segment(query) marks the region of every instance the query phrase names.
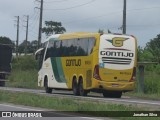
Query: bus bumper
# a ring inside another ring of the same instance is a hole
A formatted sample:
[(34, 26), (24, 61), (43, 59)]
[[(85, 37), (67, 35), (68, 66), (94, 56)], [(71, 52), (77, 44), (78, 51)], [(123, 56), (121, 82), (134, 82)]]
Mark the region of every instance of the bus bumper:
[(122, 91), (126, 92), (127, 91), (131, 91), (135, 89), (135, 82), (111, 82), (101, 81), (95, 80), (97, 81), (93, 83), (95, 84), (91, 84), (93, 85), (92, 88), (104, 90), (113, 91)]

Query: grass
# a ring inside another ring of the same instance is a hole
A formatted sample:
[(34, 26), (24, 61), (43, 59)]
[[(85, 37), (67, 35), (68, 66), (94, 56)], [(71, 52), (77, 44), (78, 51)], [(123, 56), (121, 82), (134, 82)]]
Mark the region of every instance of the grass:
[[(38, 84), (38, 79), (37, 81), (38, 75), (38, 64), (36, 60), (35, 61), (34, 56), (20, 56), (22, 57), (15, 58), (13, 59), (12, 66), (13, 66), (12, 73), (8, 78), (9, 80), (10, 81), (6, 83), (6, 86), (11, 87), (28, 88), (36, 89), (40, 89), (37, 84)], [(134, 92), (130, 92), (123, 95), (126, 95), (143, 98), (158, 99), (160, 99), (160, 79), (159, 81), (160, 75), (160, 65), (155, 66), (151, 65), (152, 66), (147, 65), (145, 71), (145, 77), (144, 79), (145, 83), (144, 93), (139, 93), (138, 86), (139, 84), (137, 79), (137, 84), (136, 89)], [(137, 73), (137, 78), (138, 80), (139, 73)]]
[[(42, 95), (37, 95), (30, 93), (16, 93), (12, 92), (0, 91), (0, 102), (6, 102), (10, 103), (23, 105), (51, 109), (59, 110), (64, 111), (79, 111), (87, 113), (93, 115), (98, 116), (102, 114), (103, 114), (104, 117), (106, 115), (105, 111), (147, 111), (151, 109), (142, 107), (141, 109), (141, 106), (116, 104), (112, 104), (112, 103), (108, 104), (104, 103), (86, 102), (78, 100), (72, 100), (72, 99), (49, 97)], [(37, 68), (37, 61), (35, 61), (33, 56), (22, 56), (24, 57), (19, 57), (13, 60), (12, 67), (13, 65), (12, 74), (8, 78), (10, 81), (6, 83), (7, 86), (12, 87), (29, 88), (38, 89), (37, 84), (38, 71)], [(159, 82), (160, 74), (160, 69), (159, 71), (158, 67), (156, 71), (145, 71), (145, 89), (144, 93), (138, 93), (138, 86), (134, 92), (130, 92), (125, 95), (127, 95), (136, 97), (156, 99), (160, 99), (160, 80)], [(160, 118), (148, 117), (143, 118), (139, 117), (137, 117), (136, 116), (136, 120), (150, 120), (150, 119), (154, 120), (158, 120)], [(130, 120), (135, 119), (135, 117), (122, 117), (119, 119), (126, 120)], [(91, 111), (104, 111), (102, 112), (89, 112)]]
[(122, 95), (127, 96), (129, 96), (134, 98), (138, 98), (149, 99), (156, 100), (160, 100), (160, 94), (159, 93), (155, 94), (152, 94), (140, 93), (134, 91), (132, 92), (128, 92)]
[[(109, 103), (111, 104), (106, 103), (92, 102), (88, 102), (66, 98), (61, 98), (49, 96), (42, 95), (38, 95), (31, 93), (19, 93), (4, 91), (0, 91), (0, 102), (5, 102), (22, 105), (28, 106), (39, 107), (43, 108), (52, 109), (60, 111), (67, 111), (71, 112), (71, 111), (88, 114), (94, 116), (108, 116), (107, 110), (108, 111), (113, 111), (109, 114), (114, 114), (114, 111), (148, 111), (149, 109), (150, 108), (140, 107), (142, 106), (128, 105), (117, 104)], [(126, 117), (122, 117), (119, 119), (126, 120), (131, 119), (133, 118)], [(135, 119), (142, 120), (144, 119), (144, 118), (135, 117), (137, 118)], [(125, 114), (125, 112), (122, 113)], [(146, 118), (145, 116), (145, 120), (146, 120)], [(156, 120), (156, 118), (154, 119)]]
[[(98, 103), (92, 102), (88, 102), (66, 98), (51, 97), (43, 95), (38, 95), (31, 93), (19, 93), (4, 91), (0, 91), (0, 101), (3, 102), (7, 102), (11, 103), (24, 105), (29, 106), (45, 108), (58, 110), (67, 111), (124, 111), (137, 110), (137, 107), (131, 106), (133, 105), (127, 106), (120, 104), (108, 104), (102, 103), (96, 102)], [(138, 110), (144, 110), (140, 108), (139, 108)]]
[(8, 79), (10, 80), (7, 82), (6, 81), (6, 86), (11, 87), (23, 88), (27, 88), (38, 89), (38, 85), (36, 84), (38, 84), (37, 80), (38, 82), (37, 77), (38, 79), (38, 74), (37, 70), (27, 70), (23, 71), (19, 70), (13, 70), (11, 76), (10, 75)]
[(145, 70), (144, 75), (144, 93), (140, 92), (139, 91), (139, 87), (138, 89), (139, 84), (138, 81), (139, 73), (137, 73), (137, 82), (135, 91), (126, 93), (124, 95), (135, 97), (141, 98), (150, 99), (160, 100), (160, 79), (159, 81), (160, 76), (160, 72), (157, 70), (158, 71), (153, 71)]
[(11, 74), (7, 79), (10, 81), (6, 82), (6, 86), (10, 87), (27, 88), (38, 89), (38, 84), (37, 86), (38, 82), (37, 83), (38, 75), (38, 64), (36, 60), (35, 61), (34, 56), (30, 56), (32, 55), (28, 56), (20, 56), (16, 58), (13, 59), (12, 64), (12, 72)]

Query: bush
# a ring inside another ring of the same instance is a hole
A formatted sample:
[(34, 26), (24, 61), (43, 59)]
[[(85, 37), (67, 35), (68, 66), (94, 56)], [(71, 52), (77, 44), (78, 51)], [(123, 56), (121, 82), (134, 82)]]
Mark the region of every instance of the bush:
[(30, 56), (32, 55), (28, 56), (20, 56), (16, 58), (13, 59), (12, 64), (12, 72), (10, 76), (8, 77), (9, 81), (10, 82), (6, 82), (6, 86), (12, 87), (29, 88), (38, 88), (37, 84), (38, 72), (38, 64), (36, 60), (35, 61), (34, 56)]
[(35, 61), (34, 56), (30, 55), (28, 56), (20, 56), (16, 58), (13, 58), (12, 66), (13, 70), (25, 70), (23, 71), (28, 70), (33, 70), (38, 68), (38, 64), (36, 60)]
[(145, 83), (144, 84), (145, 86), (144, 91), (145, 93), (154, 94), (160, 93), (160, 86), (159, 88), (160, 84), (159, 78), (160, 76), (154, 71), (150, 72), (152, 71), (145, 71), (146, 75), (145, 73), (145, 80), (144, 78)]
[(156, 72), (156, 73), (160, 75), (160, 64), (159, 64), (157, 65), (156, 66), (155, 70)]

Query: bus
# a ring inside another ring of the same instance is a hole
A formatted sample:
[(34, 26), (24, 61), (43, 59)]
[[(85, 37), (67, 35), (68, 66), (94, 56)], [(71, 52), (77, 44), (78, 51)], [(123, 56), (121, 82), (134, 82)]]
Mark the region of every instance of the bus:
[(86, 96), (90, 91), (95, 92), (102, 93), (104, 97), (121, 98), (123, 92), (133, 91), (135, 87), (136, 76), (137, 54), (137, 41), (135, 37), (131, 35), (117, 34), (104, 34), (96, 33), (76, 32), (78, 33), (59, 34), (53, 35), (47, 38), (45, 42), (43, 43), (42, 48), (38, 49), (35, 54), (37, 59), (39, 60), (38, 85), (45, 88), (46, 93), (52, 93), (52, 89), (59, 90), (73, 90), (73, 94), (77, 96)]

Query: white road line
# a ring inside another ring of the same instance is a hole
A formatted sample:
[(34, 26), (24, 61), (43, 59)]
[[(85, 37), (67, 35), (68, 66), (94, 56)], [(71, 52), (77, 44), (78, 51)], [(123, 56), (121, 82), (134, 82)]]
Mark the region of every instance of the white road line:
[[(84, 97), (84, 99), (89, 100), (89, 99), (94, 100), (98, 100), (107, 102), (108, 101), (123, 102), (132, 103), (141, 104), (156, 105), (160, 106), (160, 102), (158, 101), (153, 101), (149, 100), (151, 101), (143, 100), (139, 100), (141, 101), (135, 100), (131, 100), (133, 99), (127, 100), (123, 99), (119, 99), (105, 98), (100, 98), (88, 97)], [(41, 93), (41, 91), (35, 90), (29, 90), (21, 89), (17, 88), (19, 89), (10, 88), (6, 88), (4, 89), (3, 87), (3, 90), (9, 90), (9, 91), (14, 89), (14, 91), (27, 92), (39, 94), (44, 94), (46, 93)], [(75, 96), (77, 97), (73, 96), (71, 97), (78, 98), (82, 98), (78, 96), (79, 97)], [(67, 97), (70, 97), (72, 95), (67, 95)], [(55, 95), (57, 96), (63, 96), (61, 95)], [(52, 94), (54, 95), (56, 94)]]
[[(43, 111), (45, 110), (41, 110), (29, 108), (23, 108), (26, 106), (22, 107), (12, 105), (0, 104), (0, 106), (12, 107), (15, 108), (27, 110), (34, 111)], [(70, 115), (58, 113), (54, 112), (55, 114), (64, 115), (70, 116), (74, 116), (74, 115)], [(47, 111), (45, 112), (49, 112), (51, 111)], [(77, 116), (75, 116), (75, 117), (76, 117)]]
[[(116, 101), (116, 102), (128, 102), (128, 103), (137, 103), (137, 104), (150, 104), (151, 105), (152, 104), (152, 105), (160, 105), (160, 103), (157, 103), (152, 101), (151, 102), (147, 102), (147, 101), (136, 101), (136, 100), (116, 100), (116, 99), (110, 99), (110, 101)], [(152, 102), (152, 103), (151, 102)]]
[(101, 119), (95, 118), (85, 117), (79, 117), (81, 118), (93, 120), (103, 120)]
[(4, 104), (0, 104), (0, 106), (12, 107), (15, 108), (27, 110), (34, 111), (43, 111), (41, 110), (29, 108), (26, 108), (18, 106), (10, 105)]
[(159, 101), (154, 102), (154, 101), (147, 102), (149, 101), (142, 101), (130, 100), (116, 99), (107, 98), (106, 100), (102, 98), (103, 99), (99, 98), (95, 98), (85, 97), (89, 99), (100, 100), (110, 101), (121, 102), (126, 102), (131, 103), (144, 104), (156, 105), (160, 105), (160, 103), (156, 103)]

